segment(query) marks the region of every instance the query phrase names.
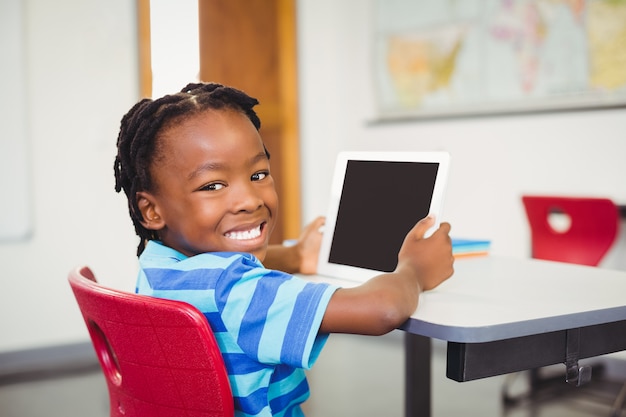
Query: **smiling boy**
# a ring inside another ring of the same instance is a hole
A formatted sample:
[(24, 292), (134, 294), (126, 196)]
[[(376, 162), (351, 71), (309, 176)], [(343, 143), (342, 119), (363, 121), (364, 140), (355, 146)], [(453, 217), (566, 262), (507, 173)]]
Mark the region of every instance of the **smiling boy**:
[(433, 222), (430, 218), (423, 219), (408, 233), (398, 256), (398, 265), (394, 273), (382, 274), (357, 287), (347, 289), (308, 282), (285, 272), (311, 272), (319, 247), (318, 227), (324, 219), (318, 219), (307, 227), (294, 248), (270, 247), (269, 239), (278, 216), (278, 200), (270, 168), (270, 157), (259, 134), (260, 122), (253, 108), (258, 102), (241, 91), (217, 84), (189, 84), (179, 93), (154, 100), (145, 99), (133, 107), (122, 119), (115, 164), (116, 190), (127, 194), (130, 214), (140, 239), (138, 250), (140, 269), (137, 285), (139, 293), (189, 302), (204, 313), (215, 334), (226, 364), (233, 392), (237, 416), (301, 416), (300, 404), (308, 398), (309, 392), (303, 369), (312, 367), (330, 332), (384, 334), (399, 326), (416, 308), (420, 292), (433, 288), (453, 274), (453, 260), (449, 235), (450, 225), (445, 223), (427, 240), (423, 235)]

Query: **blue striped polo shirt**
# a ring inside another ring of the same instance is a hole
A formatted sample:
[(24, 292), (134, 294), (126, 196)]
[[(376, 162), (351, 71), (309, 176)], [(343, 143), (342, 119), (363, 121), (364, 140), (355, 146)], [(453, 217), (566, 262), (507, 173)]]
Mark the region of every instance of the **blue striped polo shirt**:
[(150, 241), (139, 258), (140, 268), (136, 289), (137, 293), (183, 301), (192, 304), (204, 314), (214, 332), (224, 358), (235, 402), (236, 416), (304, 416), (299, 405), (309, 397), (309, 390), (304, 371), (313, 365), (327, 339), (328, 334), (317, 334), (328, 303), (336, 287), (308, 282), (289, 274), (264, 268), (258, 259), (251, 254), (226, 252), (206, 253), (188, 257), (156, 241)]

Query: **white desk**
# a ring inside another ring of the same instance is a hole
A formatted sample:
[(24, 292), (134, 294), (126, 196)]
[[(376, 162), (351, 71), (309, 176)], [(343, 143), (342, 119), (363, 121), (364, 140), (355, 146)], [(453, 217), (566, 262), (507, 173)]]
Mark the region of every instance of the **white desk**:
[[(455, 261), (455, 274), (435, 290), (422, 294), (417, 310), (401, 329), (406, 331), (406, 415), (430, 416), (430, 337), (448, 341), (447, 364), (447, 377), (461, 382), (560, 363), (565, 363), (572, 380), (578, 377), (578, 360), (626, 349), (626, 272), (544, 261), (502, 258), (490, 256)], [(327, 282), (346, 287), (358, 285), (357, 283), (320, 276), (303, 277), (316, 282)]]

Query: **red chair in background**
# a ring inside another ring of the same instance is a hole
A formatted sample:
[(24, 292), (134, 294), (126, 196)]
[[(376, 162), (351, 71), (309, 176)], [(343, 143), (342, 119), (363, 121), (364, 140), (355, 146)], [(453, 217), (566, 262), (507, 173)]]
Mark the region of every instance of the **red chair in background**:
[(124, 292), (104, 287), (98, 284), (92, 271), (87, 266), (71, 270), (68, 279), (84, 319), (108, 386), (111, 417), (232, 417), (234, 413), (233, 397), (222, 357), (214, 336), (204, 316), (194, 307), (186, 303)]
[[(597, 266), (612, 247), (617, 237), (620, 225), (620, 215), (618, 207), (609, 199), (601, 198), (567, 197), (524, 195), (522, 199), (530, 228), (532, 258), (592, 266)], [(565, 373), (551, 376), (541, 372), (544, 368), (529, 370), (528, 389), (526, 393), (514, 396), (510, 394), (512, 382), (517, 374), (511, 374), (505, 383), (502, 394), (505, 405), (511, 406), (525, 400), (533, 399), (550, 398), (561, 394), (572, 393), (574, 388), (565, 383)], [(622, 381), (604, 381), (593, 378), (592, 385), (599, 388), (583, 386), (577, 392), (591, 393), (593, 398), (599, 402), (606, 403), (611, 407), (609, 415), (615, 417), (620, 415), (626, 399), (626, 384)], [(597, 371), (602, 371), (602, 365), (593, 364), (592, 368)], [(611, 391), (615, 396), (611, 397)]]
[[(596, 267), (614, 243), (619, 229), (619, 212), (617, 207), (611, 200), (602, 198), (583, 198), (540, 196), (523, 196), (522, 199), (530, 227), (532, 252), (532, 258), (595, 266)], [(564, 230), (555, 229), (552, 219), (560, 216), (567, 221)]]

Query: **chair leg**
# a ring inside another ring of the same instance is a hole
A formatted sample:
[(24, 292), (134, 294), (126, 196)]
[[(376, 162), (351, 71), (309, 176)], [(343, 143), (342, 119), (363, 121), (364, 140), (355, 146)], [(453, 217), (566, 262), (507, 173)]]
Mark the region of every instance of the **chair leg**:
[(614, 403), (611, 412), (611, 416), (609, 417), (619, 417), (621, 414), (625, 404), (626, 400), (626, 382), (622, 387)]
[[(501, 397), (505, 407), (510, 407), (515, 406), (529, 399), (532, 395), (532, 387), (530, 382), (531, 378), (529, 371), (522, 371), (509, 374), (506, 377), (501, 390)], [(522, 378), (525, 380), (522, 384), (526, 386), (524, 390), (516, 394), (513, 393), (513, 387), (518, 379)]]

